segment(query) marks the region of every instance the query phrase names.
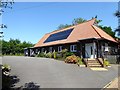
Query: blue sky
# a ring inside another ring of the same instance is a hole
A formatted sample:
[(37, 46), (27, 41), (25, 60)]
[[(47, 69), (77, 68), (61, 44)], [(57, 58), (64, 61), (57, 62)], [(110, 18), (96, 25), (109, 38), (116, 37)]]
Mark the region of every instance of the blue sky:
[(71, 23), (74, 18), (78, 18), (80, 17), (89, 20), (93, 17), (97, 15), (99, 19), (104, 20), (99, 24), (104, 25), (111, 26), (113, 30), (117, 27), (118, 23), (117, 18), (112, 14), (118, 9), (118, 5), (117, 2), (78, 2), (72, 3), (74, 2), (61, 2), (57, 3), (51, 2), (35, 2), (37, 3), (31, 2), (17, 2), (13, 4), (13, 9), (5, 9), (5, 12), (3, 13), (2, 22), (6, 24), (9, 27), (6, 29), (4, 29), (4, 40), (8, 40), (7, 41), (11, 38), (15, 39), (19, 39), (22, 41), (29, 41), (35, 44), (36, 43), (37, 43), (42, 36), (46, 33), (50, 32), (57, 29), (57, 27), (61, 24), (71, 24)]

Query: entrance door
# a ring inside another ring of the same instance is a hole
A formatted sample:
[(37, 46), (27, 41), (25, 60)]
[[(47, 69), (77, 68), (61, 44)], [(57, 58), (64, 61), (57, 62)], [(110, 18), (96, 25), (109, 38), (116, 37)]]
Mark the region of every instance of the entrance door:
[(89, 44), (85, 44), (85, 57), (88, 58), (95, 58), (96, 57), (95, 52), (95, 43), (87, 43)]

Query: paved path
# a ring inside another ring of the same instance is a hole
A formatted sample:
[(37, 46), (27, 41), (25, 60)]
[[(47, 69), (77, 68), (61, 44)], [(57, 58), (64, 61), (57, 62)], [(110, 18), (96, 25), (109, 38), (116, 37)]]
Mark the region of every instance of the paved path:
[(111, 81), (107, 88), (118, 88), (118, 78), (116, 78), (112, 81)]
[[(119, 77), (116, 78), (105, 86), (108, 86), (105, 88), (118, 88), (118, 90), (120, 90), (120, 75), (119, 73)], [(119, 69), (120, 69), (120, 68), (119, 67)]]
[(41, 88), (101, 88), (103, 87), (112, 80), (117, 77), (118, 73), (118, 69), (117, 65), (112, 65), (112, 67), (110, 67), (109, 66), (108, 71), (94, 71), (88, 68), (84, 67), (78, 67), (77, 65), (67, 64), (61, 61), (57, 61), (57, 60), (41, 58), (31, 57), (19, 57), (11, 56), (13, 57), (8, 56), (4, 56), (6, 57), (3, 57), (3, 64), (5, 64), (5, 63), (10, 65), (12, 69), (11, 73), (13, 74), (11, 75), (15, 75), (19, 76), (20, 80), (20, 82), (16, 84), (19, 85), (24, 85), (24, 84), (29, 82), (32, 81), (39, 84)]

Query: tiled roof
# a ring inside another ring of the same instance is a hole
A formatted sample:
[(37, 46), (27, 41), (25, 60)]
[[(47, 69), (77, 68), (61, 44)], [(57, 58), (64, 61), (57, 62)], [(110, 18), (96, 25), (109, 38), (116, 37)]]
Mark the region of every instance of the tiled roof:
[[(69, 43), (78, 42), (79, 40), (92, 38), (101, 39), (106, 39), (113, 42), (117, 42), (117, 41), (105, 32), (96, 26), (94, 25), (95, 21), (95, 19), (93, 19), (88, 21), (87, 21), (83, 23), (73, 26), (72, 26), (68, 28), (63, 29), (54, 31), (50, 33), (45, 34), (40, 40), (34, 47), (37, 47), (48, 46), (62, 44)], [(73, 30), (70, 35), (69, 35), (67, 39), (55, 41), (44, 43), (44, 42), (50, 35), (63, 31), (70, 29), (72, 29), (73, 27)]]

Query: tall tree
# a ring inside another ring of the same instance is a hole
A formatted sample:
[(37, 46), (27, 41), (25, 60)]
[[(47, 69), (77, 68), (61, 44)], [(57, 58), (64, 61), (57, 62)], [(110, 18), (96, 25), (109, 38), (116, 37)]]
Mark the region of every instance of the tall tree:
[[(119, 21), (120, 19), (120, 11), (116, 11), (114, 14), (118, 19)], [(117, 32), (118, 36), (120, 36), (120, 24), (117, 29), (114, 31)]]
[(120, 17), (120, 11), (117, 11), (113, 14), (117, 17)]
[(114, 38), (115, 38), (115, 32), (113, 32), (111, 27), (99, 25), (100, 28), (108, 34)]
[[(13, 8), (11, 7), (14, 2), (14, 0), (0, 0), (0, 17), (4, 11), (4, 8)], [(6, 28), (8, 27), (4, 24), (0, 23), (0, 27), (1, 29)], [(0, 37), (4, 37), (2, 36), (3, 32), (1, 31), (0, 31)]]
[(0, 0), (0, 14), (1, 16), (4, 11), (3, 9), (6, 8), (12, 8), (12, 6), (14, 2), (14, 0)]

